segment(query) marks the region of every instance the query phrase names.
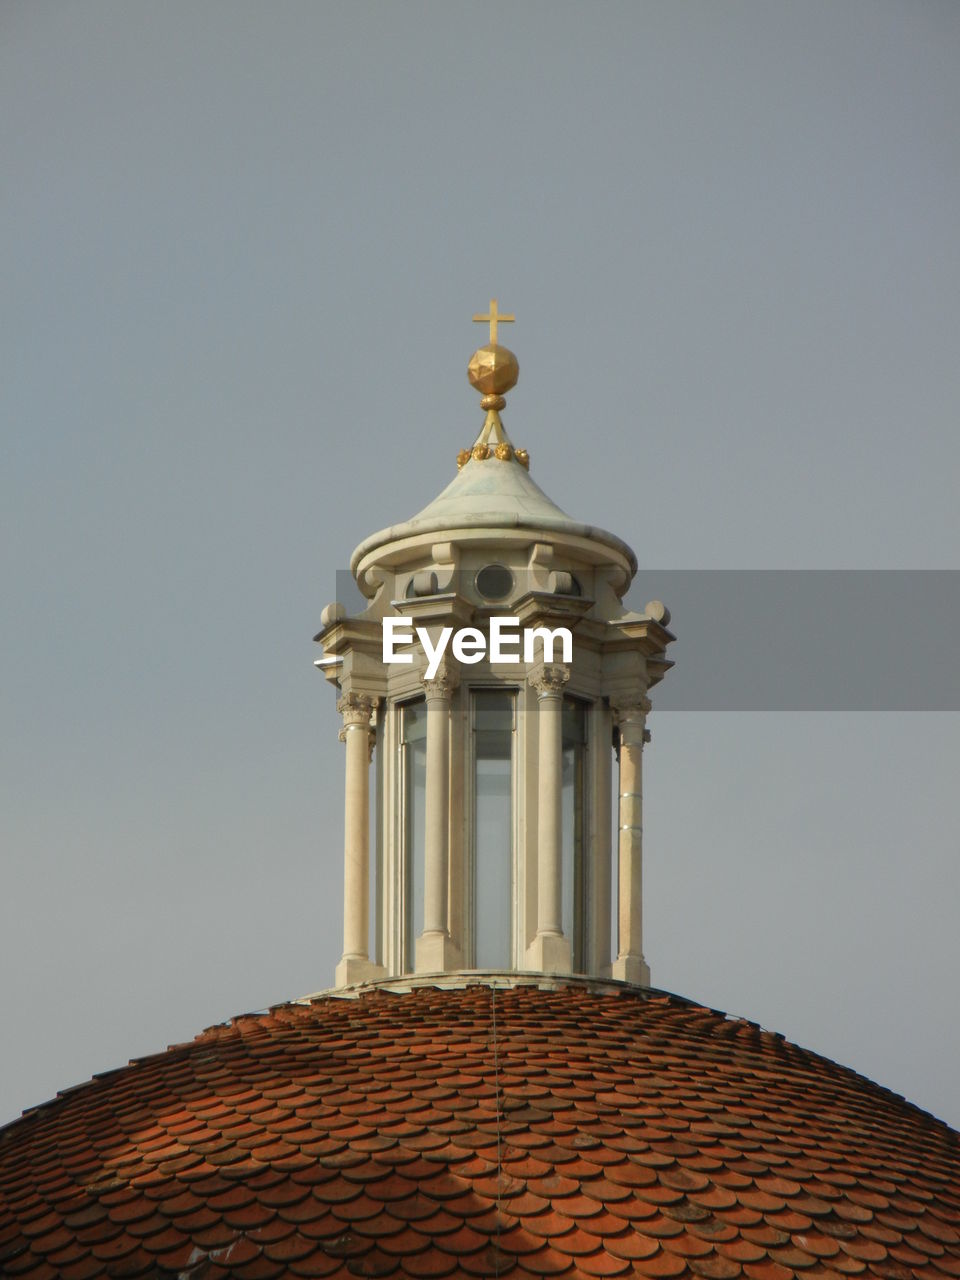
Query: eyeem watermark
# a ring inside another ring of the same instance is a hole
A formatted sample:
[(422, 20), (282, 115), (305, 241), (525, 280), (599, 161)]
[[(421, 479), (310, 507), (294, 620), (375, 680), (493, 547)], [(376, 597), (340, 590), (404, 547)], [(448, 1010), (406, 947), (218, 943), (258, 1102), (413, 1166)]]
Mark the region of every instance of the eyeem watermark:
[[(434, 646), (427, 629), (422, 627), (412, 628), (405, 618), (383, 617), (382, 659), (384, 663), (412, 664), (414, 660), (412, 652), (397, 653), (396, 645), (412, 645), (415, 635), (428, 659), (424, 679), (434, 679), (448, 645), (458, 662), (471, 665), (481, 662), (488, 655), (488, 637), (482, 630), (470, 627), (461, 628), (443, 627)], [(489, 659), (491, 663), (518, 664), (536, 662), (536, 649), (538, 638), (543, 647), (543, 659), (547, 662), (555, 661), (555, 649), (559, 641), (561, 662), (572, 662), (572, 633), (568, 628), (560, 627), (552, 629), (544, 627), (522, 628), (518, 618), (511, 616), (491, 617), (489, 625)]]

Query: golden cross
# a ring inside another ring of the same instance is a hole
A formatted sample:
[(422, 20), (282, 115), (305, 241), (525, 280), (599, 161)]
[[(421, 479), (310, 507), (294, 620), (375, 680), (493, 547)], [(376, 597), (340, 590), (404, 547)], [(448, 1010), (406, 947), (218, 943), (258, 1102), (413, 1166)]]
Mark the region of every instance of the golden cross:
[(512, 314), (505, 315), (499, 313), (496, 298), (490, 300), (489, 312), (485, 314), (475, 314), (472, 318), (473, 322), (489, 322), (490, 344), (496, 344), (498, 335), (498, 322), (514, 322), (516, 317)]

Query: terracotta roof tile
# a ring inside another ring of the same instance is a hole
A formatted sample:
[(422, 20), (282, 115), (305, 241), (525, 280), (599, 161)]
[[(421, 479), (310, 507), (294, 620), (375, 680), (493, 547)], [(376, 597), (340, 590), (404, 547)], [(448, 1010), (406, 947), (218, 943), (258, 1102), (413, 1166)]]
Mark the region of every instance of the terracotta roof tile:
[(299, 1260), (290, 1260), (288, 1264), (290, 1272), (294, 1275), (311, 1278), (329, 1276), (342, 1269), (342, 1261), (316, 1248), (312, 1253)]
[[(88, 1256), (77, 1261), (66, 1264), (59, 1268), (59, 1272), (64, 1280), (89, 1280), (93, 1277), (105, 1274), (103, 1262)], [(17, 1274), (9, 1264), (5, 1267), (7, 1274)]]
[(604, 1251), (578, 1259), (577, 1269), (584, 1274), (594, 1276), (610, 1276), (627, 1274), (631, 1269), (630, 1265), (626, 1260), (620, 1259)]
[(746, 1023), (667, 997), (576, 981), (495, 989), (470, 980), (460, 988), (413, 983), (402, 995), (373, 986), (353, 998), (325, 997), (243, 1018), (70, 1090), (0, 1132), (0, 1276), (42, 1280), (150, 1279), (203, 1265), (203, 1280), (263, 1280), (299, 1276), (645, 1276), (655, 1280), (835, 1280), (862, 1275), (884, 1280), (960, 1280), (960, 1146), (956, 1133), (858, 1076)]
[(549, 1238), (558, 1236), (565, 1232), (573, 1230), (575, 1223), (575, 1219), (553, 1209), (548, 1209), (540, 1213), (530, 1216), (524, 1224), (528, 1230), (538, 1237)]
[(685, 1257), (696, 1257), (705, 1256), (713, 1251), (713, 1246), (711, 1242), (688, 1232), (673, 1236), (659, 1237), (662, 1247), (667, 1251)]
[(701, 1257), (691, 1258), (689, 1265), (694, 1274), (705, 1280), (734, 1280), (742, 1274), (741, 1268), (738, 1262), (716, 1253)]
[(433, 1277), (438, 1277), (452, 1274), (457, 1269), (457, 1261), (454, 1257), (435, 1251), (431, 1251), (422, 1255), (416, 1255), (406, 1258), (403, 1263), (403, 1273), (413, 1277), (417, 1280), (429, 1280)]
[(526, 1228), (518, 1224), (500, 1233), (497, 1237), (501, 1248), (508, 1253), (522, 1258), (526, 1254), (538, 1251), (543, 1246), (543, 1239), (531, 1232)]
[(703, 1221), (697, 1220), (687, 1223), (687, 1229), (688, 1233), (699, 1238), (708, 1240), (715, 1244), (733, 1241), (738, 1238), (738, 1232), (735, 1226), (720, 1219), (712, 1218)]
[(401, 1232), (382, 1238), (381, 1246), (388, 1254), (402, 1256), (423, 1252), (429, 1245), (430, 1237), (425, 1233), (410, 1227), (405, 1227)]
[(678, 1276), (686, 1270), (686, 1264), (685, 1260), (660, 1249), (657, 1253), (639, 1260), (635, 1264), (635, 1269), (638, 1274), (655, 1278), (655, 1280), (666, 1280), (666, 1278)]
[(863, 1273), (866, 1269), (866, 1264), (851, 1257), (839, 1254), (829, 1261), (831, 1268), (846, 1275), (855, 1275)]
[(293, 1224), (289, 1224), (278, 1217), (274, 1217), (268, 1222), (261, 1226), (251, 1229), (246, 1233), (249, 1239), (261, 1245), (270, 1244), (286, 1239), (295, 1234), (296, 1229)]
[[(542, 1246), (538, 1250), (524, 1255), (522, 1259), (522, 1267), (529, 1274), (538, 1276), (549, 1275), (559, 1275), (571, 1270), (573, 1266), (571, 1258), (563, 1255), (548, 1246)], [(479, 1274), (497, 1274), (496, 1270), (492, 1268)]]

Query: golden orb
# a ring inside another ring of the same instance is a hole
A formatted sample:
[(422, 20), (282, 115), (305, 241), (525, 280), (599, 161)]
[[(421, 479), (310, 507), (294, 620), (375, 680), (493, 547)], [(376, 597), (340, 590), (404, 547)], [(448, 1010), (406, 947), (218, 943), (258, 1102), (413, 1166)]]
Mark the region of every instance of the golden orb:
[(516, 356), (508, 349), (496, 343), (490, 343), (475, 352), (468, 365), (468, 377), (471, 384), (486, 396), (502, 396), (518, 382), (519, 368)]

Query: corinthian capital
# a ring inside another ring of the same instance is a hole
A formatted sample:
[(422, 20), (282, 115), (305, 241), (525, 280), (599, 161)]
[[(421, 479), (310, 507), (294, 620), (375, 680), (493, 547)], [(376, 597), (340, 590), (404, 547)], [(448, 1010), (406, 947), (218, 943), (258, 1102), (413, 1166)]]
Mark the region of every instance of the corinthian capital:
[(543, 667), (530, 677), (530, 683), (536, 689), (539, 699), (554, 697), (562, 697), (564, 688), (570, 677), (569, 667), (559, 664), (550, 664)]
[(428, 679), (424, 678), (422, 682), (426, 699), (449, 699), (459, 683), (459, 675), (454, 664), (443, 658), (433, 678)]
[(640, 746), (651, 739), (648, 731), (645, 726), (646, 718), (652, 705), (647, 695), (640, 690), (611, 700), (611, 707), (614, 723), (619, 728), (621, 742), (628, 747)]
[(340, 741), (345, 741), (347, 731), (353, 728), (365, 728), (369, 731), (371, 727), (371, 718), (379, 702), (378, 698), (371, 695), (355, 692), (350, 692), (341, 697), (337, 704), (337, 709), (343, 718), (343, 727), (339, 734)]
[(652, 709), (652, 705), (646, 694), (641, 691), (636, 691), (625, 695), (611, 698), (611, 708), (615, 723), (619, 726), (631, 721), (643, 720)]

